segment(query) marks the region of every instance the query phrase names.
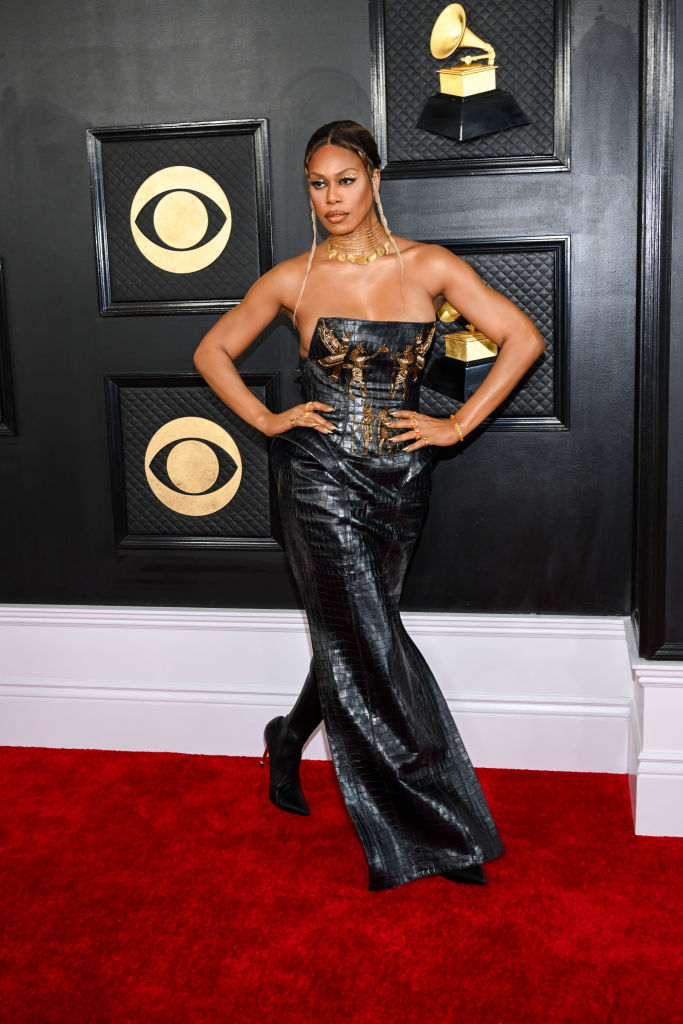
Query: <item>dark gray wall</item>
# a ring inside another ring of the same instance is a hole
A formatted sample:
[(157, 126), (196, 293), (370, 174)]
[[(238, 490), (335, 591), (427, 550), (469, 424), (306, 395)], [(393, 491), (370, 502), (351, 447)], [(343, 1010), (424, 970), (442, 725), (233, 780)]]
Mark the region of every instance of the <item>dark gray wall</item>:
[[(0, 601), (164, 603), (184, 605), (287, 606), (297, 602), (281, 552), (121, 551), (114, 545), (103, 389), (105, 372), (190, 370), (192, 349), (215, 317), (186, 316), (99, 318), (98, 312), (85, 134), (86, 127), (267, 116), (270, 120), (274, 249), (278, 260), (308, 247), (310, 235), (300, 158), (310, 130), (338, 116), (370, 123), (369, 26), (366, 0), (348, 0), (343, 5), (263, 2), (251, 6), (206, 0), (190, 5), (174, 0), (158, 5), (9, 0), (3, 7), (0, 190), (0, 254), (5, 257), (19, 436), (0, 440), (0, 484), (2, 504)], [(630, 609), (632, 474), (636, 261), (638, 4), (627, 2), (575, 0), (572, 9), (572, 172), (385, 181), (385, 209), (395, 231), (423, 239), (570, 234), (572, 239), (570, 431), (488, 432), (461, 454), (437, 467), (431, 512), (408, 582), (405, 604), (417, 608), (622, 613)], [(275, 327), (245, 360), (244, 369), (287, 369), (295, 359), (296, 342), (287, 328)]]
[[(131, 0), (109, 4), (78, 0), (56, 5), (48, 0), (11, 1), (2, 5), (3, 93), (0, 102), (0, 253), (5, 257), (19, 437), (2, 441), (0, 460), (2, 515), (0, 601), (28, 601), (261, 605), (290, 605), (296, 600), (281, 553), (147, 553), (117, 551), (114, 544), (102, 375), (118, 371), (192, 370), (192, 352), (216, 316), (98, 318), (89, 176), (85, 144), (86, 127), (268, 117), (271, 124), (273, 227), (276, 260), (291, 256), (311, 245), (301, 157), (307, 138), (318, 124), (343, 115), (369, 122), (369, 42), (366, 0), (350, 0), (342, 5), (264, 2), (253, 5), (218, 2), (146, 4)], [(296, 345), (292, 333), (281, 327), (245, 362), (245, 369), (283, 369), (296, 363)]]

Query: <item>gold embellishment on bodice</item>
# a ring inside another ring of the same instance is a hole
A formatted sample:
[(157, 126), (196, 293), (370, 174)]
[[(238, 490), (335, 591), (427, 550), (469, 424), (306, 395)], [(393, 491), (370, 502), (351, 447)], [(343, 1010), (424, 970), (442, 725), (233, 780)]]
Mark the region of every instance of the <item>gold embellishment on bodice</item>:
[[(376, 422), (377, 426), (378, 454), (382, 454), (382, 450), (386, 445), (386, 455), (396, 455), (396, 448), (388, 443), (392, 433), (388, 426), (392, 421), (386, 404), (375, 416), (375, 412), (372, 400), (364, 400), (362, 406), (362, 415), (358, 426), (353, 418), (351, 422), (350, 445), (350, 452), (364, 456), (369, 454)], [(365, 449), (356, 452), (355, 435), (357, 431), (361, 433)]]
[(415, 350), (408, 344), (403, 351), (396, 354), (395, 358), (396, 368), (391, 388), (391, 397), (394, 398), (399, 388), (402, 387), (404, 395), (406, 394), (408, 373), (412, 373), (413, 379), (417, 376), (417, 368), (415, 365)]
[(389, 413), (388, 407), (386, 404), (377, 415), (378, 439), (378, 454), (381, 454), (384, 447), (386, 446), (386, 453), (389, 455), (395, 455), (397, 451), (396, 445), (389, 443), (389, 439), (394, 435), (394, 431), (389, 429), (388, 424), (394, 422)]
[(342, 368), (351, 370), (351, 378), (348, 385), (348, 392), (349, 396), (353, 396), (353, 387), (356, 386), (361, 397), (367, 397), (367, 388), (364, 371), (365, 367), (368, 362), (379, 354), (389, 352), (388, 348), (384, 345), (379, 348), (373, 353), (368, 352), (360, 345), (347, 352), (348, 362), (343, 364)]
[(372, 436), (374, 421), (374, 411), (372, 401), (365, 401), (363, 404), (363, 411), (360, 424), (360, 428), (365, 446), (364, 450), (361, 454), (365, 455), (368, 454)]
[(416, 361), (418, 369), (421, 370), (424, 368), (426, 356), (432, 343), (436, 329), (436, 325), (433, 325), (425, 341), (422, 340), (422, 331), (416, 335)]
[(342, 331), (342, 340), (338, 338), (334, 331), (328, 327), (324, 320), (318, 326), (318, 336), (330, 353), (330, 355), (312, 361), (324, 369), (330, 371), (329, 376), (338, 383), (342, 368), (351, 371), (351, 375), (347, 389), (349, 396), (353, 396), (353, 388), (356, 387), (359, 397), (367, 397), (367, 389), (364, 371), (367, 363), (381, 353), (386, 353), (390, 350), (384, 344), (374, 352), (369, 352), (359, 345), (350, 350), (352, 335), (348, 330)]
[(407, 382), (409, 374), (414, 382), (424, 366), (426, 355), (432, 342), (436, 327), (433, 326), (425, 341), (421, 331), (415, 336), (415, 348), (408, 344), (401, 352), (397, 353), (394, 359), (396, 366), (391, 388), (391, 397), (395, 397), (399, 388), (403, 388), (403, 396), (407, 394)]
[[(395, 354), (384, 344), (372, 352), (365, 349), (362, 344), (356, 344), (352, 349), (352, 331), (343, 330), (341, 340), (322, 319), (318, 326), (318, 336), (330, 354), (312, 361), (328, 373), (335, 382), (339, 382), (342, 369), (351, 371), (345, 390), (350, 398), (358, 397), (363, 400), (360, 422), (356, 423), (354, 411), (351, 415), (350, 452), (368, 456), (375, 431), (378, 454), (396, 455), (399, 449), (389, 441), (395, 435), (389, 424), (393, 422), (386, 404), (376, 412), (368, 393), (366, 369), (368, 363), (381, 353), (388, 353), (393, 364), (390, 397), (394, 398), (402, 390), (402, 398), (406, 398), (409, 378), (415, 381), (423, 367), (436, 330), (435, 324), (425, 338), (422, 330), (415, 335), (415, 341), (406, 345), (402, 350)], [(360, 433), (364, 447), (364, 451), (357, 451), (355, 434)]]
[(351, 332), (343, 331), (341, 342), (332, 330), (327, 326), (325, 322), (321, 321), (318, 327), (318, 334), (321, 340), (331, 355), (313, 361), (318, 365), (327, 370), (331, 370), (330, 376), (336, 381), (338, 381), (345, 357), (346, 357), (351, 340)]

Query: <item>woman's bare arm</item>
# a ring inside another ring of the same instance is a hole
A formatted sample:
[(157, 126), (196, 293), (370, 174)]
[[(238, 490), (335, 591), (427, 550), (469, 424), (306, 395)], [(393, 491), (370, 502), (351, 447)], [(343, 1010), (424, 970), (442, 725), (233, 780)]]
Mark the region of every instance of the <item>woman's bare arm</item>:
[[(423, 246), (415, 259), (416, 267), (433, 297), (443, 296), (468, 320), (499, 346), (500, 351), (493, 366), (478, 389), (462, 406), (457, 414), (457, 420), (464, 436), (472, 431), (498, 407), (545, 349), (542, 337), (532, 322), (516, 305), (499, 293), (488, 287), (466, 262), (442, 246)], [(446, 420), (441, 426), (429, 424), (429, 443), (442, 444), (453, 443), (453, 428)], [(399, 413), (399, 418), (410, 421), (410, 416)], [(419, 443), (409, 447), (419, 447)]]
[(493, 366), (478, 389), (459, 410), (457, 418), (464, 433), (470, 431), (492, 413), (509, 394), (545, 349), (545, 344), (538, 330), (526, 314), (507, 298), (487, 286), (466, 262), (443, 248), (437, 247), (439, 251), (433, 265), (437, 274), (434, 284), (441, 284), (441, 292), (455, 308), (498, 346), (500, 350)]
[(293, 416), (302, 421), (299, 425), (309, 426), (324, 431), (333, 427), (315, 410), (330, 410), (322, 403), (314, 402), (279, 413), (273, 413), (251, 393), (242, 380), (233, 362), (282, 311), (293, 308), (292, 296), (296, 297), (303, 271), (298, 258), (280, 264), (264, 275), (251, 287), (242, 302), (219, 319), (203, 338), (194, 355), (194, 365), (220, 399), (248, 423), (270, 437), (291, 428)]

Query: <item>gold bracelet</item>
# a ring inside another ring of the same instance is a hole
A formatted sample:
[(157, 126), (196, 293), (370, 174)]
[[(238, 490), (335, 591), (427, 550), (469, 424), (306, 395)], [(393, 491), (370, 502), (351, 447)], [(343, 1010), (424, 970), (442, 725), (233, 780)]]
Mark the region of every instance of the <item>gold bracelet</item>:
[(451, 414), (449, 417), (460, 442), (464, 442), (464, 436), (461, 428), (458, 422), (455, 418), (455, 414)]

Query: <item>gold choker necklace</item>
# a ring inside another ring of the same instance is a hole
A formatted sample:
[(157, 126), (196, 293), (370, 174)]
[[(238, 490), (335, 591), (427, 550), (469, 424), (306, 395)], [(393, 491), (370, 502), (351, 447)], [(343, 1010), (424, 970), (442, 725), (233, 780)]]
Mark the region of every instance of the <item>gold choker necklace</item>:
[(328, 236), (328, 260), (337, 259), (342, 262), (346, 261), (363, 265), (372, 262), (379, 256), (388, 255), (391, 249), (391, 244), (383, 227), (378, 223), (367, 229), (359, 229), (347, 235), (333, 236)]

